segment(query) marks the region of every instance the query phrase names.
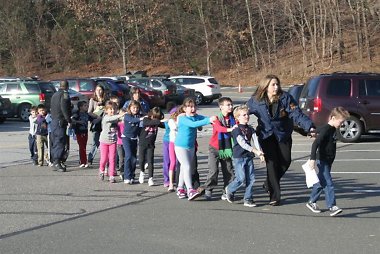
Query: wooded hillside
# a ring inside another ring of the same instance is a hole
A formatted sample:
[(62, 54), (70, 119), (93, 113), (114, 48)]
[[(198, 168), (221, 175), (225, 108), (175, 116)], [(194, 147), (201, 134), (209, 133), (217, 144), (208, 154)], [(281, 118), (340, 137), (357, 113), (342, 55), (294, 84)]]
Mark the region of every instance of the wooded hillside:
[(247, 84), (252, 83), (265, 73), (276, 73), (289, 82), (300, 82), (311, 74), (338, 71), (380, 71), (380, 4), (378, 0), (163, 0), (0, 0), (0, 75), (40, 75), (44, 78), (68, 75), (87, 76), (91, 75), (122, 74), (129, 70), (144, 69), (151, 73), (178, 73), (190, 71), (214, 75), (225, 84), (240, 83)]

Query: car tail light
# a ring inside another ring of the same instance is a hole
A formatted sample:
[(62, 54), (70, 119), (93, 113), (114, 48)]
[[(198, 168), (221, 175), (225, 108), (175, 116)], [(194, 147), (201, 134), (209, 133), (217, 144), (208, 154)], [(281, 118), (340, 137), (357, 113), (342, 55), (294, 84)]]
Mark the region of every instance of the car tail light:
[(322, 108), (322, 100), (319, 98), (315, 98), (313, 101), (313, 108), (314, 112), (320, 112)]
[(40, 93), (39, 96), (40, 103), (41, 102), (45, 102), (45, 94), (44, 93)]
[(73, 97), (71, 97), (70, 100), (73, 101), (79, 101), (79, 97), (75, 96)]
[(217, 85), (210, 84), (206, 85), (211, 88), (215, 88), (216, 86)]
[(164, 90), (163, 93), (163, 95), (168, 95), (172, 93), (167, 89), (168, 90)]

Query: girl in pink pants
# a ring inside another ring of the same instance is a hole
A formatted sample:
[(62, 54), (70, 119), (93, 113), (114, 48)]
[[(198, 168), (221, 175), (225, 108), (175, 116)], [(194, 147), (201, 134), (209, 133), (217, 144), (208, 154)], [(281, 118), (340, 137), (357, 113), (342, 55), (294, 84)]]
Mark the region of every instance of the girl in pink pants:
[(102, 129), (99, 140), (100, 142), (100, 149), (101, 155), (99, 169), (99, 176), (100, 180), (104, 180), (104, 172), (105, 166), (108, 161), (109, 168), (108, 166), (109, 172), (109, 180), (112, 184), (116, 182), (115, 177), (115, 165), (117, 149), (117, 123), (119, 118), (123, 116), (126, 112), (121, 112), (117, 115), (114, 115), (117, 109), (116, 103), (110, 101), (106, 103), (105, 109), (105, 113), (107, 113), (103, 116), (102, 123)]

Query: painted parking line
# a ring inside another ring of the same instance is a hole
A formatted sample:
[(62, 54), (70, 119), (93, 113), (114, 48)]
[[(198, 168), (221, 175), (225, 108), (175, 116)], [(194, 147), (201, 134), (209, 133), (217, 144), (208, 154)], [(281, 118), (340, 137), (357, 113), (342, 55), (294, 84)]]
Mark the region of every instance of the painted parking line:
[[(355, 152), (380, 152), (380, 150), (337, 150), (337, 153)], [(292, 152), (297, 153), (304, 153), (309, 151), (300, 150), (298, 151), (296, 150), (297, 151), (292, 150)]]
[(353, 190), (354, 192), (363, 193), (380, 193), (380, 190), (372, 190), (368, 189), (365, 189), (361, 190)]
[[(334, 162), (346, 162), (361, 161), (380, 161), (380, 159), (335, 159)], [(305, 162), (309, 160), (307, 159), (298, 159), (296, 160), (292, 161), (294, 162)]]

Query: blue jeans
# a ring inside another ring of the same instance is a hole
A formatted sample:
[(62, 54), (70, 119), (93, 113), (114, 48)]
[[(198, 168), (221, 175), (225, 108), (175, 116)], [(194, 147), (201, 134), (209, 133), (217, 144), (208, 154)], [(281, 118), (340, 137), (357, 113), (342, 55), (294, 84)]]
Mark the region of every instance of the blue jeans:
[(124, 180), (129, 180), (134, 179), (137, 160), (137, 139), (131, 139), (127, 137), (123, 137), (122, 140), (124, 150), (125, 154), (124, 163)]
[(317, 160), (317, 165), (319, 170), (318, 175), (318, 177), (320, 182), (313, 185), (313, 188), (310, 197), (309, 202), (313, 203), (317, 202), (323, 190), (325, 193), (326, 204), (328, 208), (330, 208), (336, 205), (335, 194), (332, 178), (330, 173), (331, 169), (331, 164), (325, 163), (327, 162)]
[(227, 187), (229, 193), (234, 193), (245, 183), (246, 187), (245, 189), (244, 200), (253, 200), (253, 185), (255, 181), (254, 167), (253, 158), (251, 157), (247, 157), (245, 158), (233, 158), (234, 167), (235, 171), (235, 177), (233, 180)]
[(93, 141), (91, 149), (88, 155), (88, 161), (92, 162), (93, 161), (99, 147), (100, 143), (99, 138), (100, 140), (100, 132), (93, 132)]

